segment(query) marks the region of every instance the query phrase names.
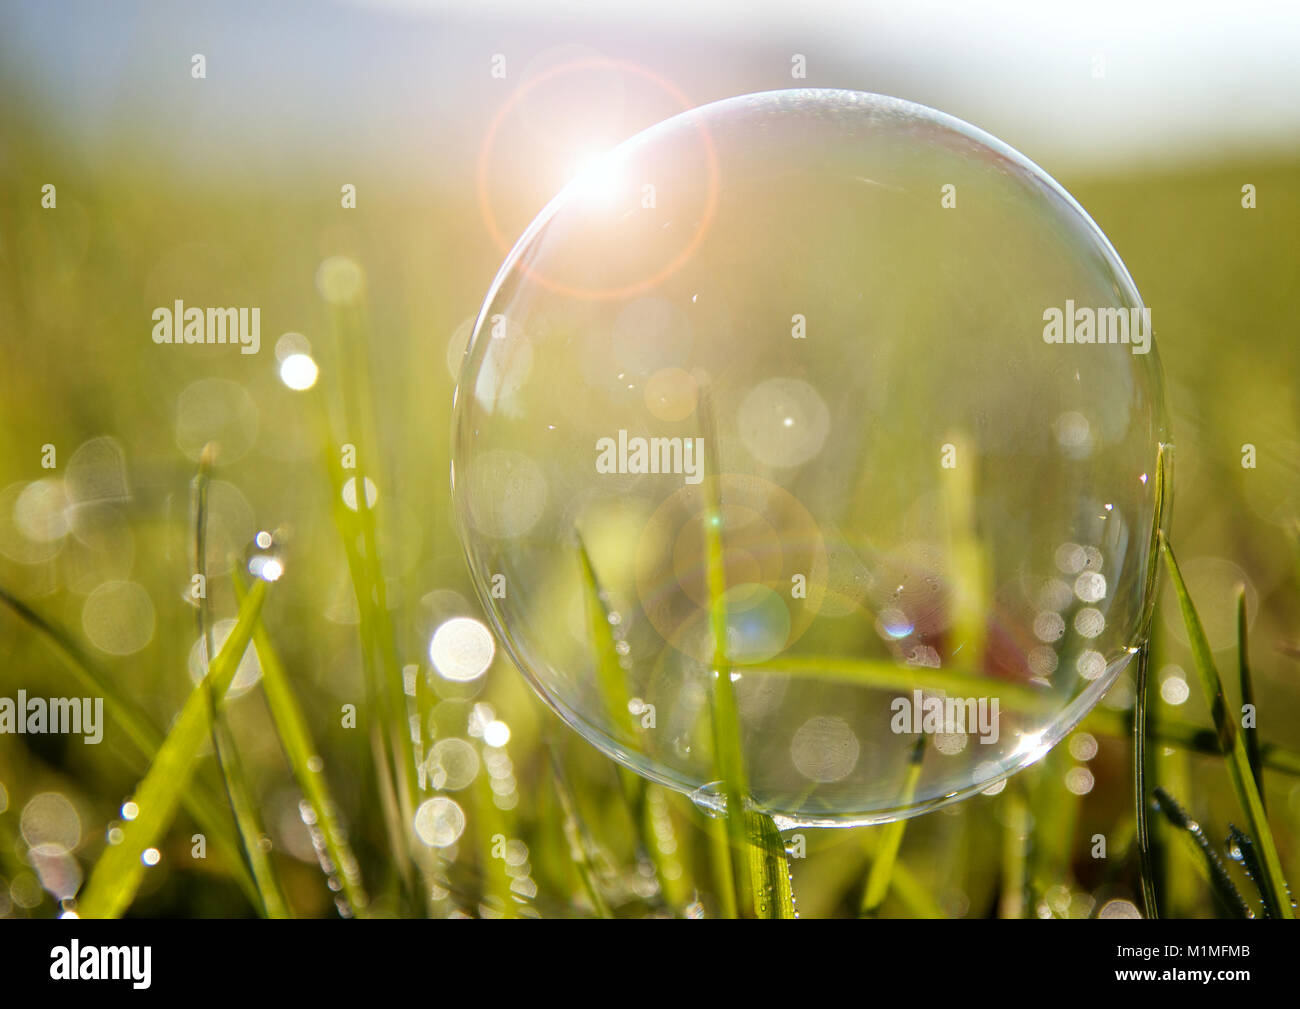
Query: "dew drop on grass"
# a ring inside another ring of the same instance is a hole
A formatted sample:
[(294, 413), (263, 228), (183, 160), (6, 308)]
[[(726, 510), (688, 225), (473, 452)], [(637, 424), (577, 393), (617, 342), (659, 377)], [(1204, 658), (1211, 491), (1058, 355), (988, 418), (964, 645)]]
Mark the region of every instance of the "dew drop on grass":
[[(453, 426), (453, 487), (459, 533), (493, 630), (545, 700), (577, 731), (614, 758), (717, 809), (722, 800), (709, 707), (724, 681), (733, 686), (749, 801), (790, 825), (866, 823), (919, 811), (987, 789), (1058, 744), (1124, 670), (1146, 625), (1152, 536), (1158, 523), (1157, 454), (1167, 439), (1159, 360), (1139, 293), (1114, 248), (1075, 201), (1025, 157), (972, 126), (927, 108), (877, 95), (812, 89), (736, 97), (675, 116), (618, 146), (551, 201), (505, 260), (473, 325), (432, 349), (458, 377)], [(487, 645), (451, 637), (443, 624), (430, 651), (443, 677), (482, 673)], [(981, 725), (923, 724), (899, 712), (923, 696), (960, 700)], [(628, 697), (654, 708), (653, 725), (627, 713)]]

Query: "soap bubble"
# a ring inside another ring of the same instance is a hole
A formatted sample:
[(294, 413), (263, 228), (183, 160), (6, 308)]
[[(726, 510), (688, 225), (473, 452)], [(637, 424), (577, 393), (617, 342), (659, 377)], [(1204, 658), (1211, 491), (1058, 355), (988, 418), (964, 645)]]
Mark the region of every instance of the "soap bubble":
[(717, 811), (725, 802), (710, 713), (716, 699), (734, 691), (748, 801), (786, 826), (872, 823), (916, 814), (995, 787), (1065, 737), (1123, 671), (1147, 632), (1167, 437), (1160, 367), (1144, 305), (1117, 253), (1079, 206), (1036, 166), (989, 135), (941, 113), (891, 98), (841, 91), (803, 90), (742, 96), (675, 116), (606, 153), (548, 205), (508, 256), (481, 310), (458, 377), (453, 436), (453, 487), (459, 528), (478, 593), (511, 657), (560, 717), (613, 758)]

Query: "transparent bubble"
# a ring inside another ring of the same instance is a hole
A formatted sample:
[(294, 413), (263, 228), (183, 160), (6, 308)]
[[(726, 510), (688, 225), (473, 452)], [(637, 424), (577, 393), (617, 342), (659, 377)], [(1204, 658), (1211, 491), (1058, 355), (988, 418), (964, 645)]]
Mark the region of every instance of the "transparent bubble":
[(511, 657), (563, 719), (612, 757), (717, 809), (724, 801), (711, 709), (734, 693), (749, 802), (789, 825), (870, 823), (909, 815), (992, 788), (1064, 738), (1129, 663), (1149, 623), (1154, 534), (1167, 470), (1156, 468), (1167, 434), (1160, 367), (1142, 300), (1114, 249), (1078, 205), (1034, 164), (979, 130), (930, 109), (874, 95), (806, 89), (733, 98), (666, 120), (599, 158), (553, 200), (519, 240), (493, 283), (464, 357), (455, 400), (453, 484), (459, 526), (478, 593)]

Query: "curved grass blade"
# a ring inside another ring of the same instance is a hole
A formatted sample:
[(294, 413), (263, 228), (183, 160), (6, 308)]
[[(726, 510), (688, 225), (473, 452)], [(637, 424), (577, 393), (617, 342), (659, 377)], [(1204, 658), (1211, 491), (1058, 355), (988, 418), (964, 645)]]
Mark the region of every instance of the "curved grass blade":
[(1225, 757), (1232, 785), (1245, 815), (1250, 834), (1256, 839), (1262, 868), (1261, 890), (1267, 891), (1267, 898), (1278, 907), (1281, 917), (1291, 919), (1294, 915), (1278, 852), (1251, 768), (1242, 733), (1237, 730), (1237, 722), (1228, 711), (1221, 680), (1207, 638), (1168, 541), (1161, 531), (1160, 540), (1164, 557), (1177, 595), (1191, 645), (1194, 660), (1214, 723), (1222, 753)]
[(1264, 918), (1277, 918), (1279, 909), (1270, 905), (1267, 894), (1260, 883), (1262, 872), (1253, 841), (1243, 832), (1233, 824), (1229, 823), (1229, 833), (1230, 857), (1241, 863), (1244, 871), (1254, 884), (1261, 897)]
[(1157, 806), (1172, 826), (1183, 832), (1190, 839), (1202, 856), (1209, 881), (1215, 895), (1234, 918), (1252, 918), (1247, 903), (1232, 881), (1225, 867), (1199, 824), (1190, 818), (1179, 804), (1161, 786), (1154, 786), (1153, 793)]
[[(904, 666), (887, 660), (846, 658), (816, 655), (786, 655), (779, 659), (744, 666), (746, 675), (774, 674), (822, 678), (833, 681), (894, 690), (920, 689), (960, 696), (972, 696), (987, 688), (988, 682), (963, 668), (951, 669)], [(1151, 742), (1173, 746), (1208, 755), (1222, 755), (1214, 732), (1177, 720), (1165, 717), (1153, 732), (1148, 725), (1148, 737)], [(1112, 737), (1131, 737), (1133, 730), (1130, 719), (1122, 712), (1099, 707), (1093, 709), (1078, 726), (1082, 730)], [(1006, 703), (1027, 711), (1048, 710), (1054, 703), (1051, 696), (1010, 681), (1001, 681), (998, 694)], [(1262, 766), (1294, 776), (1300, 776), (1300, 754), (1273, 743), (1260, 743)]]
[[(262, 672), (261, 685), (280, 741), (291, 769), (315, 818), (314, 827), (319, 830), (325, 854), (334, 873), (349, 914), (365, 917), (368, 899), (363, 886), (358, 863), (337, 814), (338, 807), (332, 796), (307, 725), (307, 721), (283, 664), (259, 615), (252, 632), (252, 640)], [(235, 572), (234, 583), (236, 597), (241, 606), (249, 591)]]
[[(106, 849), (92, 871), (77, 910), (83, 917), (112, 918), (120, 916), (133, 899), (145, 871), (144, 850), (153, 846), (169, 825), (189, 783), (203, 740), (208, 736), (209, 718), (206, 681), (193, 689), (159, 749), (134, 798), (139, 811), (136, 818), (124, 824), (122, 841)], [(223, 700), (233, 680), (268, 591), (268, 582), (258, 580), (239, 608), (237, 622), (216, 658), (210, 663), (205, 675), (216, 697)]]
[[(45, 618), (5, 589), (0, 587), (0, 600), (47, 641), (61, 663), (87, 691), (104, 698), (106, 712), (122, 729), (126, 737), (148, 764), (154, 760), (164, 740), (163, 734), (155, 728), (148, 717), (126, 697), (117, 691), (111, 680), (81, 648), (68, 632)], [(256, 905), (258, 898), (257, 888), (240, 854), (240, 841), (223, 817), (216, 814), (222, 805), (216, 792), (205, 784), (186, 792), (182, 800), (183, 806), (203, 832), (230, 855), (231, 870), (250, 903)]]

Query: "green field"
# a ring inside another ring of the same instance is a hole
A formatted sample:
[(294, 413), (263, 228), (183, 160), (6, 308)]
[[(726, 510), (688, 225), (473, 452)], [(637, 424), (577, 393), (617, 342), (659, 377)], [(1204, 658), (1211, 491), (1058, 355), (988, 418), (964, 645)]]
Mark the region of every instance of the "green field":
[[(675, 792), (633, 784), (543, 707), (500, 650), (487, 677), (462, 685), (432, 675), (427, 647), (434, 630), (451, 615), (481, 616), (449, 514), (450, 340), (481, 300), (500, 258), (471, 202), (442, 189), (358, 177), (359, 209), (341, 210), (337, 180), (309, 165), (291, 184), (242, 176), (222, 181), (123, 156), (91, 165), (12, 112), (0, 121), (0, 587), (0, 696), (82, 696), (92, 676), (108, 702), (103, 744), (86, 746), (77, 736), (0, 735), (0, 916), (49, 917), (96, 887), (94, 908), (144, 915), (570, 916), (719, 915), (730, 910), (723, 828)], [(1059, 178), (1108, 234), (1153, 310), (1175, 442), (1172, 540), (1236, 708), (1235, 589), (1244, 580), (1267, 812), (1287, 877), (1300, 880), (1300, 484), (1299, 161), (1272, 160), (1107, 178)], [(896, 826), (787, 832), (794, 896), (801, 917), (859, 915), (873, 865), (878, 866), (869, 913), (893, 917), (1087, 917), (1141, 905), (1131, 783), (1132, 668), (1103, 700), (1098, 719), (1000, 790)], [(206, 443), (219, 446), (204, 486), (208, 617), (219, 624), (240, 612), (231, 566), (242, 572), (256, 532), (271, 531), (284, 574), (268, 588), (256, 630), (263, 679), (224, 706), (221, 775), (206, 728), (195, 737), (195, 777), (129, 820), (122, 812), (194, 686), (200, 610), (193, 601), (196, 478)], [(1230, 824), (1247, 826), (1223, 758), (1219, 756), (1179, 610), (1164, 572), (1152, 636), (1152, 774), (1223, 854)], [(1203, 918), (1231, 911), (1187, 832), (1153, 819), (1154, 869), (1162, 914)], [(180, 296), (193, 305), (260, 306), (261, 350), (155, 345), (150, 312)], [(412, 817), (441, 782), (466, 822), (455, 844), (429, 847)], [(296, 393), (279, 380), (274, 349), (284, 332), (301, 333), (321, 371), (315, 388)], [(1161, 742), (1170, 721), (1208, 730), (1195, 751)], [(133, 849), (144, 822), (166, 811), (143, 867)], [(1227, 874), (1257, 913), (1258, 893), (1239, 864), (1224, 856)], [(464, 740), (431, 766), (418, 778), (413, 760), (444, 740)], [(351, 302), (338, 293), (356, 266), (365, 292)], [(483, 741), (488, 722), (510, 727), (504, 747)], [(377, 489), (373, 509), (354, 507), (365, 479)], [(1242, 208), (1242, 185), (1256, 186), (1257, 208)], [(44, 184), (56, 185), (57, 207), (42, 208)], [(130, 709), (135, 739), (113, 715)]]

